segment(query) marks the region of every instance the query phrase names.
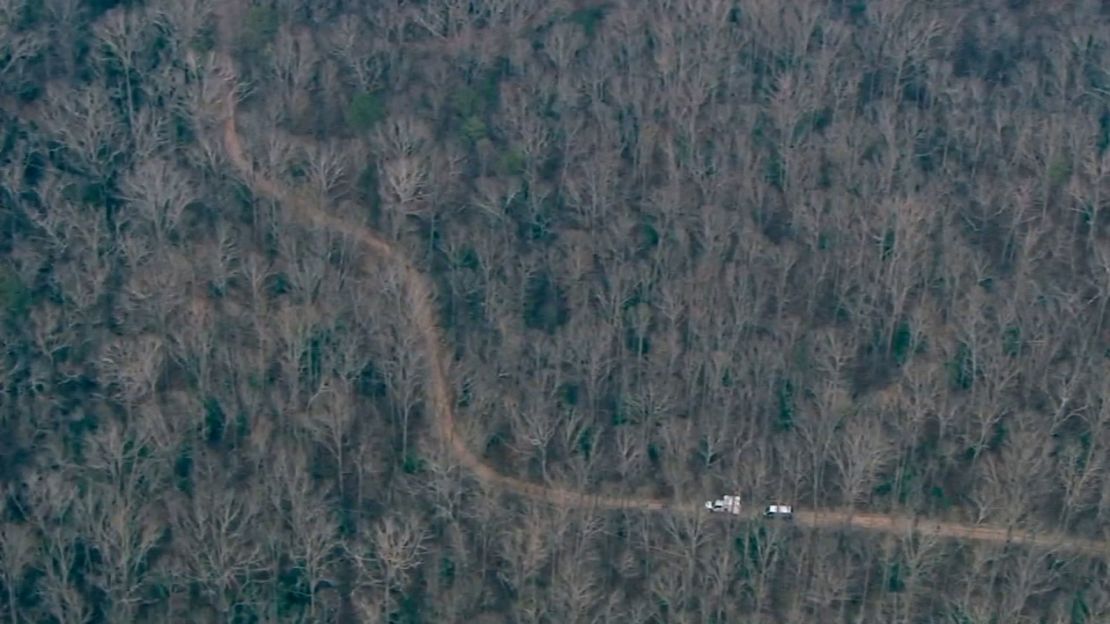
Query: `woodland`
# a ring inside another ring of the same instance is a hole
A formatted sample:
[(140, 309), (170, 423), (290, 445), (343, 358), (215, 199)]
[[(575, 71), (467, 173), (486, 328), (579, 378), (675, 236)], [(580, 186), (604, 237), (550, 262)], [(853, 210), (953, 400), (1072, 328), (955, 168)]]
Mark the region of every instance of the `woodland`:
[[(1110, 3), (1085, 0), (0, 0), (0, 621), (14, 623), (219, 622), (544, 623), (1095, 624), (1110, 618)], [(707, 513), (702, 501), (737, 492), (750, 509), (777, 502), (854, 517), (895, 517), (1059, 538), (1058, 543), (984, 540)]]

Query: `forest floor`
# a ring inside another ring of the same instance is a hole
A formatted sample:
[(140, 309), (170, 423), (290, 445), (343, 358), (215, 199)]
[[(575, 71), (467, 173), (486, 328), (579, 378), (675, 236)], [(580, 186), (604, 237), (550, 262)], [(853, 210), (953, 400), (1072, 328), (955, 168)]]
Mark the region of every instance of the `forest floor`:
[[(236, 123), (237, 105), (237, 73), (230, 53), (228, 19), (221, 21), (219, 61), (229, 86), (222, 129), (224, 146), (231, 162), (256, 193), (287, 205), (301, 218), (315, 225), (356, 239), (382, 260), (396, 264), (401, 270), (407, 289), (410, 318), (420, 333), (429, 364), (428, 399), (436, 430), (457, 461), (483, 483), (494, 488), (561, 507), (616, 510), (673, 511), (687, 513), (706, 513), (701, 501), (678, 501), (646, 497), (621, 497), (590, 494), (550, 485), (539, 484), (501, 474), (480, 459), (467, 445), (456, 429), (457, 416), (445, 364), (448, 360), (444, 339), (435, 318), (434, 290), (430, 281), (396, 246), (371, 229), (330, 214), (310, 199), (259, 173), (245, 153)], [(1000, 543), (1019, 543), (1089, 554), (1110, 554), (1110, 544), (1053, 533), (1041, 533), (995, 526), (946, 522), (895, 514), (864, 513), (852, 510), (831, 508), (820, 510), (795, 510), (794, 522), (803, 527), (816, 528), (850, 527), (901, 535), (916, 533), (922, 536)], [(757, 517), (758, 509), (752, 508), (742, 515), (748, 519)], [(374, 267), (369, 267), (368, 274), (374, 273)]]

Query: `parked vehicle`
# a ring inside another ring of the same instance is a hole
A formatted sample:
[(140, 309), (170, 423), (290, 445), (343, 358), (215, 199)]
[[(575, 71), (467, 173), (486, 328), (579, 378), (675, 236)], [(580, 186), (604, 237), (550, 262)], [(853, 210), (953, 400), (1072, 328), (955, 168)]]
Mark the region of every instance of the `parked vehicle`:
[(786, 505), (770, 505), (766, 507), (763, 516), (770, 518), (779, 518), (788, 519), (792, 518), (792, 506)]
[(705, 502), (705, 508), (711, 512), (726, 513), (737, 515), (741, 514), (741, 504), (739, 495), (724, 495), (722, 498)]

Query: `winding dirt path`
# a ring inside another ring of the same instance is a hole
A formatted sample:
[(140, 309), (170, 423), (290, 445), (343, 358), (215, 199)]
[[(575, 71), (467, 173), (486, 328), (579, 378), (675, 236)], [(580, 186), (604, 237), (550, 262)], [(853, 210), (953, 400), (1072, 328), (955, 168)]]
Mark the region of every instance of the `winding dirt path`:
[[(258, 173), (245, 153), (236, 126), (235, 66), (229, 54), (221, 52), (219, 58), (226, 78), (231, 87), (225, 101), (223, 139), (226, 151), (235, 168), (256, 193), (290, 206), (298, 216), (315, 225), (356, 238), (380, 258), (401, 268), (406, 285), (409, 310), (413, 324), (418, 330), (428, 359), (429, 375), (427, 386), (430, 413), (438, 434), (461, 464), (487, 485), (535, 500), (563, 507), (616, 510), (669, 510), (687, 513), (706, 513), (699, 502), (679, 502), (665, 499), (592, 495), (555, 486), (545, 486), (501, 474), (485, 463), (468, 447), (456, 430), (456, 412), (445, 364), (448, 360), (445, 343), (435, 318), (434, 290), (429, 279), (415, 267), (397, 246), (367, 227), (348, 222), (325, 211), (314, 202)], [(990, 526), (941, 522), (905, 516), (855, 512), (839, 509), (795, 511), (795, 522), (802, 526), (816, 528), (848, 527), (904, 535), (916, 532), (924, 536), (1002, 543), (1020, 543), (1092, 555), (1110, 556), (1110, 545), (1104, 542), (1075, 538), (1053, 533), (1036, 534), (1029, 531)], [(748, 510), (743, 517), (754, 518), (757, 510)], [(372, 274), (375, 267), (369, 266), (366, 273)]]

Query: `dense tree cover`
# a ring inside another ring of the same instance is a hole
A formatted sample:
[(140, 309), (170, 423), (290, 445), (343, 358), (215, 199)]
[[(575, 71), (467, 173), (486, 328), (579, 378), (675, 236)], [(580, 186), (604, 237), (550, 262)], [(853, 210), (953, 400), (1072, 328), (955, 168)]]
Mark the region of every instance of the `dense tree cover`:
[(777, 500), (1110, 539), (1110, 318), (1110, 13), (1103, 2), (848, 0), (352, 0), (0, 1), (0, 606), (8, 622), (230, 621), (785, 622), (1101, 622), (1110, 617), (1106, 558), (1034, 547), (802, 528), (674, 511), (569, 509), (517, 498), (464, 471), (435, 433), (425, 396), (428, 362), (408, 312), (404, 272), (342, 234), (311, 225), (236, 174), (223, 145), (224, 48), (237, 60), (240, 134), (258, 169), (358, 227), (371, 227), (393, 241), (435, 282), (463, 436), (499, 472), (586, 492), (690, 501), (736, 491), (755, 504)]

